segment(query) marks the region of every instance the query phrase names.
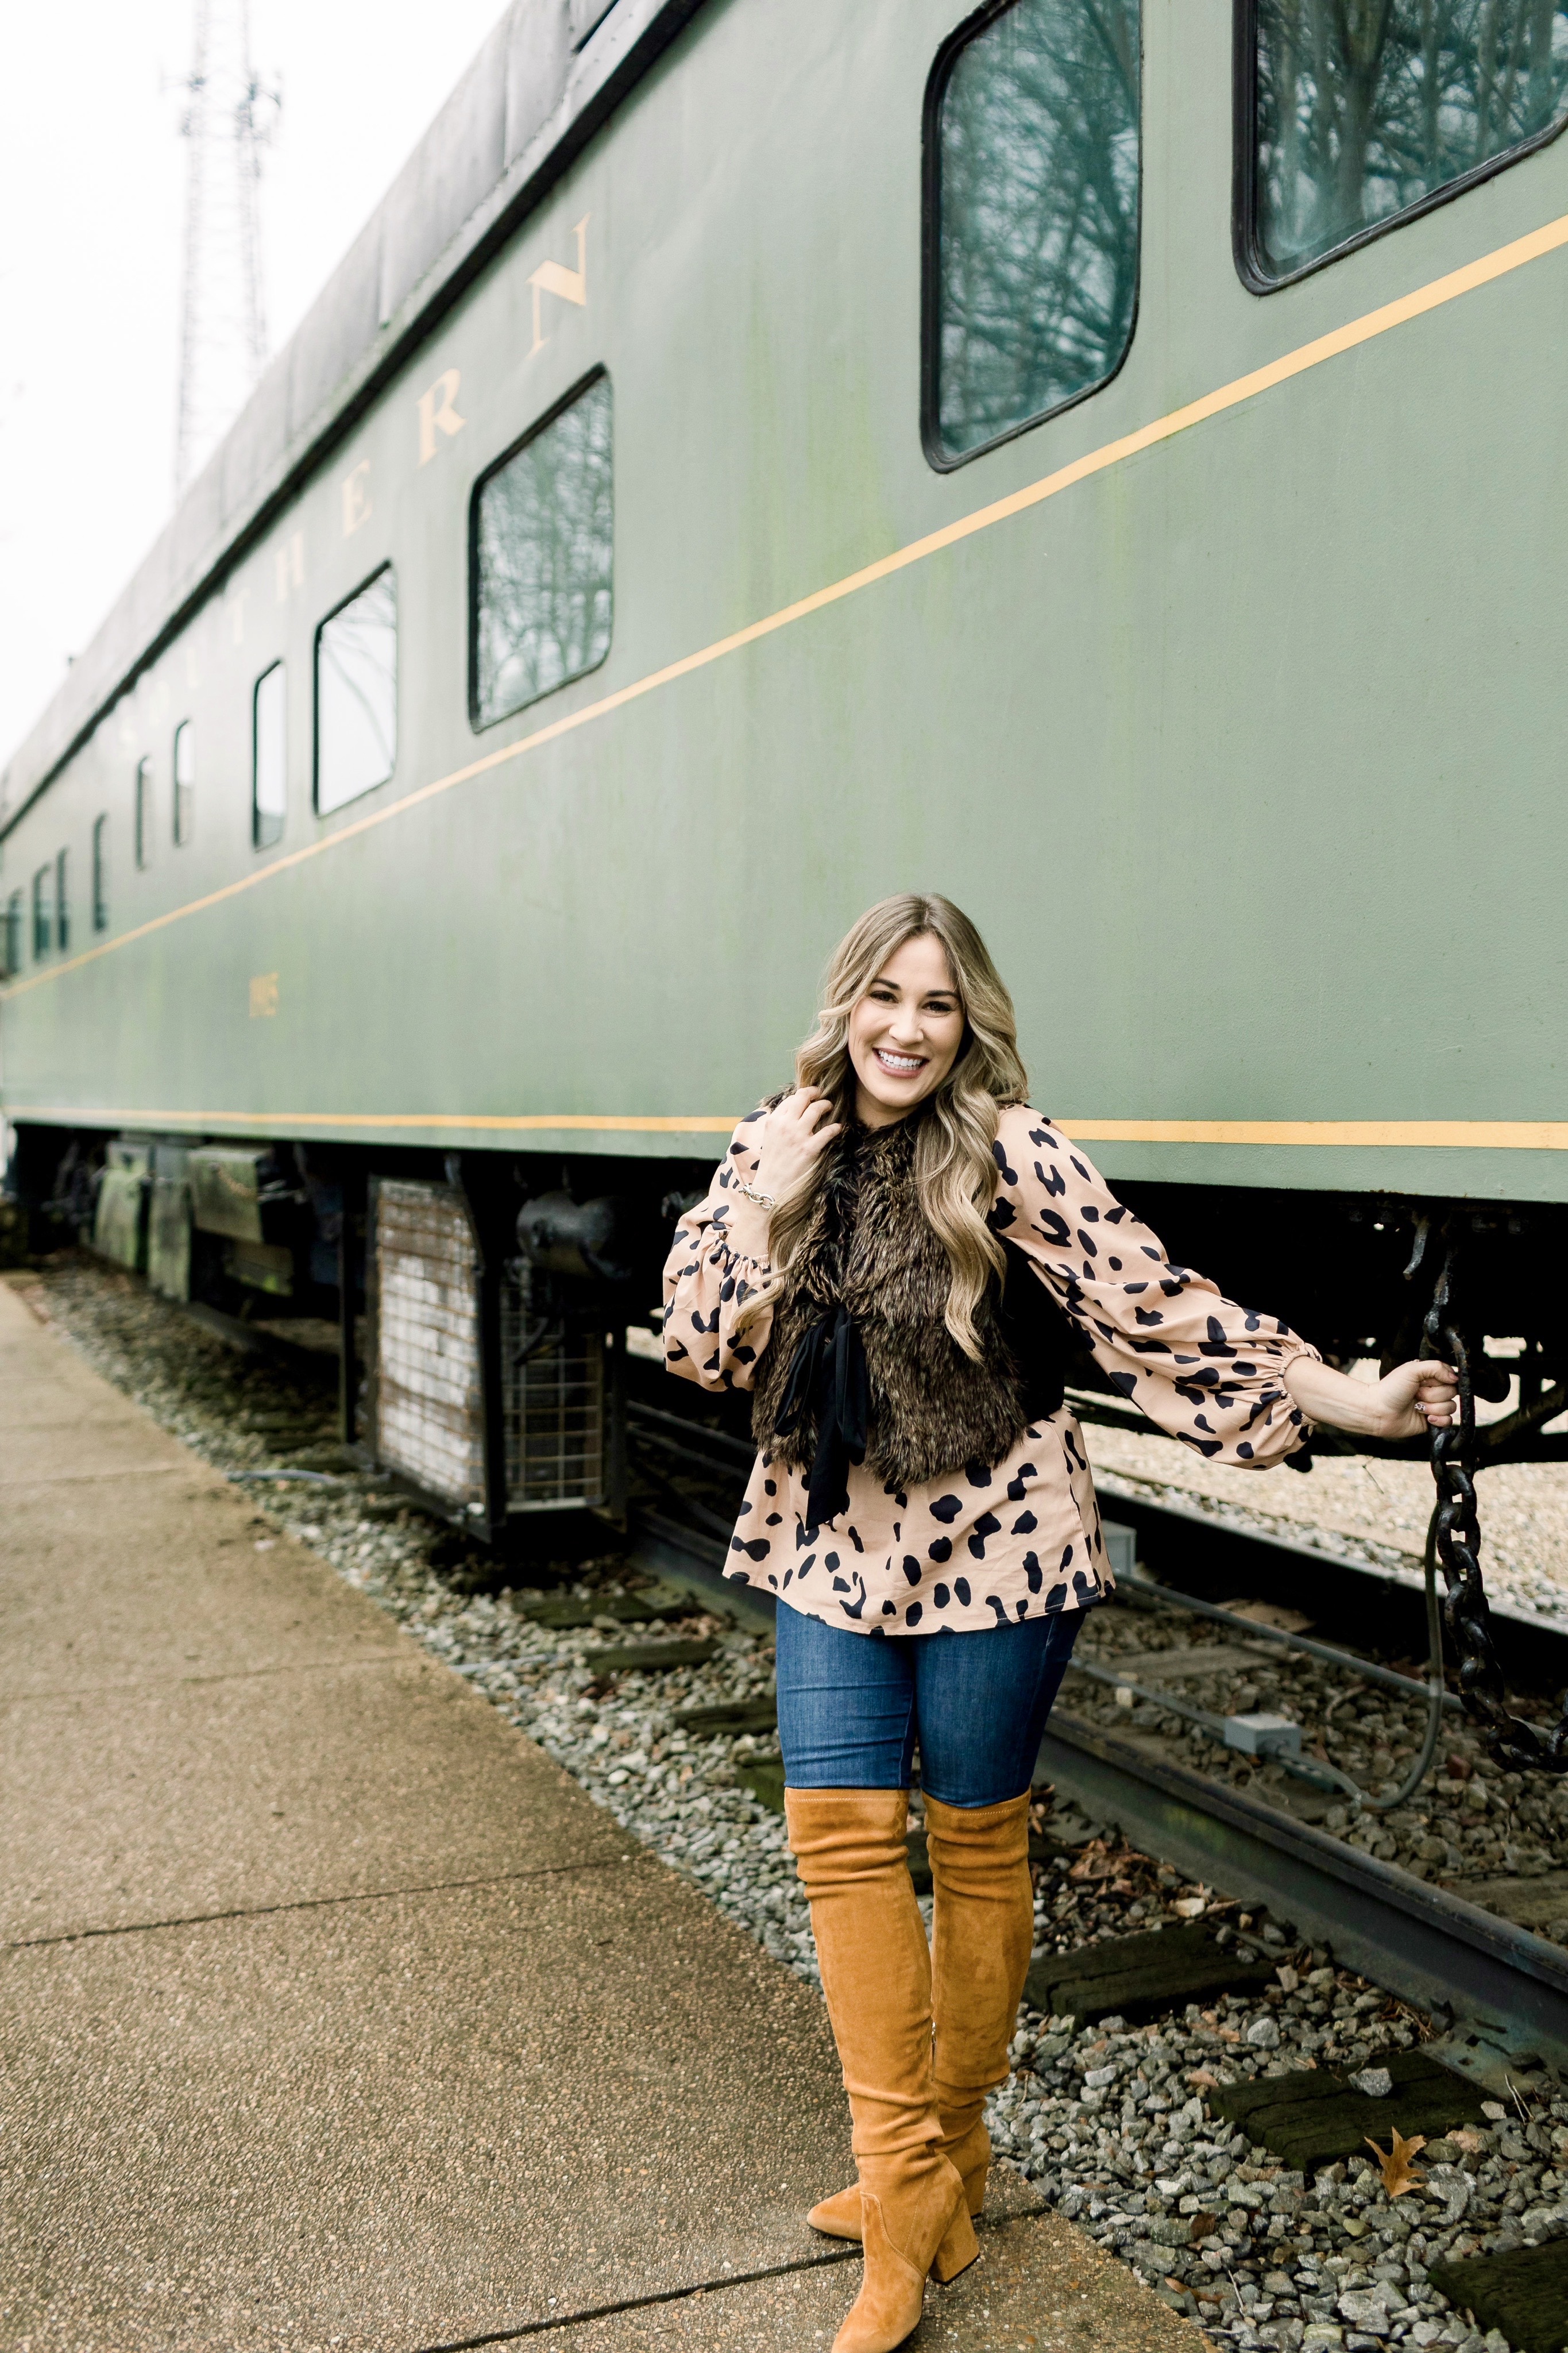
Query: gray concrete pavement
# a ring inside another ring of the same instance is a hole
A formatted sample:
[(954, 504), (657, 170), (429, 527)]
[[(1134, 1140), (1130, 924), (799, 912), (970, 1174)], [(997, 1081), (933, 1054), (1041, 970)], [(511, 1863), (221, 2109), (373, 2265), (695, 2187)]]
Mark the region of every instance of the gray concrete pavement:
[(337, 1904), (12, 1952), (0, 1979), (0, 2042), (9, 2052), (5, 2163), (17, 2165), (0, 2239), (10, 2344), (81, 2353), (135, 2346), (422, 2348), (826, 2253), (799, 2219), (844, 2163), (837, 2087), (816, 2003), (658, 1863), (644, 1860), (471, 1888)]
[[(854, 2265), (805, 2227), (805, 2206), (846, 2176), (848, 2130), (829, 2033), (817, 1999), (616, 1827), (544, 1755), (308, 1552), (263, 1528), (247, 1502), (116, 1393), (0, 1286), (0, 2353), (307, 2353), (314, 2347), (411, 2353), (523, 2329), (563, 2353), (667, 2344), (698, 2352), (825, 2346), (854, 2289)], [(1017, 2220), (994, 2233), (969, 2286), (932, 2295), (919, 2345), (1087, 2344), (1087, 2336), (1021, 2335), (1066, 2247), (1089, 2273), (1101, 2259), (1063, 2224)], [(1120, 2270), (1092, 2295), (1145, 2333), (1101, 2337), (1137, 2349), (1194, 2345), (1194, 2336)]]
[[(999, 2219), (981, 2234), (981, 2259), (946, 2288), (929, 2285), (923, 2321), (908, 2342), (909, 2353), (1196, 2353), (1211, 2340), (1179, 2320), (1125, 2269), (1058, 2216)], [(773, 2353), (773, 2348), (823, 2348), (829, 2346), (855, 2280), (818, 2267), (610, 2315), (528, 2339), (531, 2353)]]

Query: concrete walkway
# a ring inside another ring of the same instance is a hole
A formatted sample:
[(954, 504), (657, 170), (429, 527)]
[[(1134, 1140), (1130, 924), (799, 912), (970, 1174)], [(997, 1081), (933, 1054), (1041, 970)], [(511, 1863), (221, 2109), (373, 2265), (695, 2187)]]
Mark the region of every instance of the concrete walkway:
[[(271, 1533), (245, 1500), (95, 1374), (0, 1281), (0, 2348), (6, 2353), (218, 2353), (334, 2347), (411, 2353), (521, 2334), (563, 2353), (826, 2347), (856, 2276), (802, 2221), (806, 2205), (847, 2175), (847, 2117), (826, 2022), (816, 1998), (628, 1837), (537, 1748), (307, 1551)], [(913, 2346), (1195, 2348), (1199, 2336), (1055, 2218), (999, 2220), (983, 2263), (951, 2291), (933, 2290)]]

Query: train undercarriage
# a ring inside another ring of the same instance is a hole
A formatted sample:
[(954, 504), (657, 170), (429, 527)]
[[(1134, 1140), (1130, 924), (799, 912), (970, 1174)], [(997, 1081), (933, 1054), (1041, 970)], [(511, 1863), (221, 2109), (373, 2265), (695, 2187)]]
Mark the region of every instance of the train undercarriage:
[[(362, 1148), (338, 1144), (215, 1141), (22, 1125), (6, 1182), (15, 1223), (34, 1252), (77, 1242), (205, 1314), (337, 1350), (341, 1440), (485, 1544), (526, 1543), (530, 1522), (579, 1511), (624, 1519), (627, 1488), (627, 1378), (677, 1411), (697, 1408), (744, 1435), (745, 1400), (709, 1398), (656, 1380), (658, 1277), (675, 1216), (706, 1187), (702, 1161)], [(1335, 1363), (1396, 1362), (1419, 1352), (1435, 1281), (1449, 1269), (1449, 1322), (1463, 1335), (1478, 1398), (1491, 1411), (1479, 1438), (1484, 1462), (1568, 1460), (1568, 1341), (1559, 1293), (1568, 1213), (1559, 1206), (1142, 1184), (1123, 1190), (1180, 1261), (1202, 1270), (1229, 1294), (1283, 1316)], [(1079, 1416), (1142, 1428), (1085, 1354), (1071, 1384)], [(1417, 1454), (1425, 1450), (1322, 1434), (1312, 1449)]]

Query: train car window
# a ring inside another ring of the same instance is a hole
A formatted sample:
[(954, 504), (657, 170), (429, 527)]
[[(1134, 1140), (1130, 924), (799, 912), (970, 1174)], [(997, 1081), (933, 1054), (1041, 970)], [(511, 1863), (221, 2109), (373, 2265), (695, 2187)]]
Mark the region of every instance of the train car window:
[(52, 899), (53, 868), (47, 864), (36, 871), (32, 884), (32, 952), (35, 962), (50, 954), (53, 939)]
[(151, 761), (143, 757), (137, 765), (134, 792), (134, 858), (137, 870), (144, 870), (150, 865), (153, 834), (153, 780)]
[(94, 824), (92, 833), (92, 924), (95, 933), (104, 933), (109, 927), (108, 866), (108, 816), (101, 813)]
[(995, 0), (955, 33), (939, 55), (928, 86), (925, 136), (922, 436), (929, 462), (942, 470), (954, 466), (1098, 390), (1118, 372), (1133, 336), (1139, 275), (1141, 143), (1141, 0)]
[(612, 397), (609, 378), (602, 373), (574, 393), (476, 484), (470, 515), (470, 717), (475, 729), (487, 727), (601, 665), (610, 649), (613, 615)]
[(1342, 0), (1241, 0), (1238, 53), (1237, 259), (1243, 278), (1257, 291), (1268, 291), (1476, 183), (1557, 133), (1568, 117), (1568, 5), (1533, 0), (1381, 0), (1375, 9), (1346, 9)]
[(286, 723), (285, 668), (281, 662), (272, 665), (256, 682), (253, 702), (253, 843), (258, 849), (275, 846), (283, 837), (287, 811)]
[(55, 863), (55, 934), (57, 945), (62, 953), (68, 951), (70, 942), (70, 903), (68, 885), (68, 853), (63, 848), (58, 854)]
[(3, 963), (4, 977), (14, 977), (22, 966), (23, 895), (19, 890), (11, 893), (0, 921), (0, 959)]
[(315, 807), (323, 815), (387, 781), (395, 771), (396, 745), (397, 614), (395, 574), (387, 565), (323, 622), (317, 632), (315, 692)]
[(173, 773), (174, 780), (174, 839), (176, 845), (185, 845), (191, 840), (194, 829), (195, 783), (195, 736), (192, 723), (187, 721), (177, 726), (174, 740)]

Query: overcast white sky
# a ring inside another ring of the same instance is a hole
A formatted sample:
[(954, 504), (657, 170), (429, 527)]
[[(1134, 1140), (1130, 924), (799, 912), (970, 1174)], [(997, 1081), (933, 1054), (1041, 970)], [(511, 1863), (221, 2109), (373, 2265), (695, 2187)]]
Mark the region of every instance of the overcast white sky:
[[(172, 84), (189, 69), (194, 0), (75, 0), (68, 5), (9, 11), (0, 99), (0, 765), (24, 735), (165, 521), (172, 497), (184, 145), (177, 134), (182, 99)], [(274, 350), (284, 342), (505, 6), (496, 0), (251, 0), (253, 60), (265, 78), (281, 79), (284, 106), (262, 179), (261, 206), (268, 322)]]

